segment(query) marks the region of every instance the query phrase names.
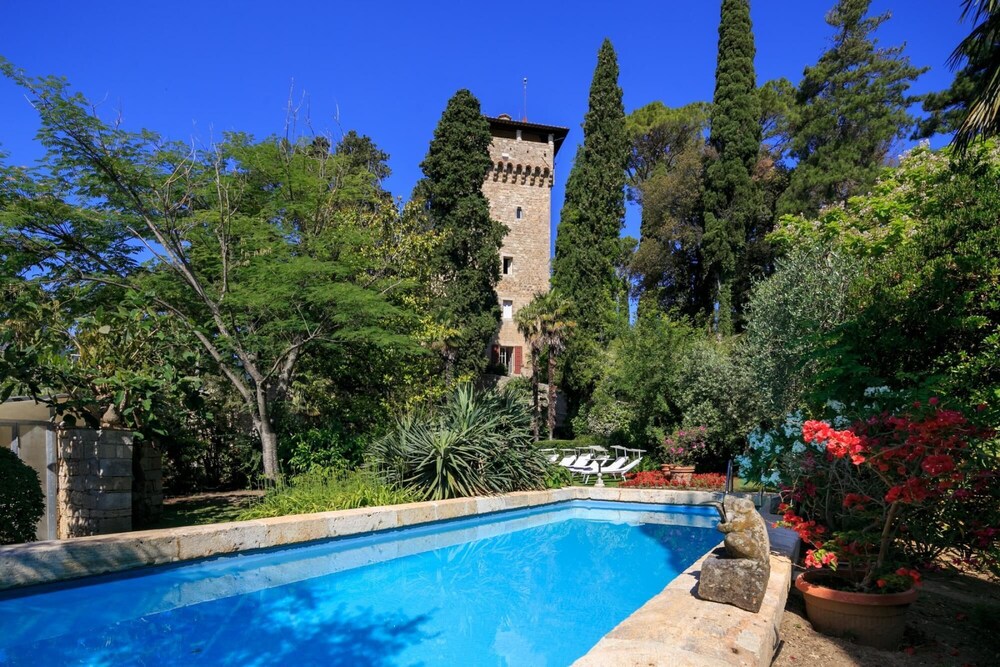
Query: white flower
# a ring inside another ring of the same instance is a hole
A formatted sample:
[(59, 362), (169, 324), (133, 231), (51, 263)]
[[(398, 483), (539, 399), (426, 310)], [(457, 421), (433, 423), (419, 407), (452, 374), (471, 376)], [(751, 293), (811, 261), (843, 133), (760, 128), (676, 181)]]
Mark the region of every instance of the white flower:
[(793, 444), (791, 450), (792, 452), (797, 454), (806, 451), (806, 445), (801, 441), (796, 440)]
[(839, 414), (844, 410), (845, 406), (843, 403), (832, 399), (827, 401), (826, 405)]
[(869, 387), (864, 390), (864, 397), (870, 397), (877, 396), (886, 394), (890, 392), (889, 386), (881, 386), (879, 387)]
[(832, 426), (837, 429), (841, 429), (845, 428), (850, 425), (850, 420), (846, 417), (842, 415), (837, 415), (832, 421)]

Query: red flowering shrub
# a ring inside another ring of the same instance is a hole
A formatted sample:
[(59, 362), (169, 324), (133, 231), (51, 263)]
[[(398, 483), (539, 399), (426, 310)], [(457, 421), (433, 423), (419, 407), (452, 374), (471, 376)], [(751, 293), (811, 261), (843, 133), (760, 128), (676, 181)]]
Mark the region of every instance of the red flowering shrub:
[(908, 413), (895, 415), (884, 413), (861, 419), (841, 431), (822, 421), (805, 421), (802, 427), (803, 441), (822, 446), (821, 452), (806, 450), (791, 467), (799, 472), (791, 487), (787, 488), (782, 524), (795, 530), (809, 546), (805, 565), (815, 567), (845, 565), (864, 574), (858, 589), (891, 592), (905, 589), (920, 582), (919, 572), (911, 566), (950, 552), (958, 562), (997, 571), (998, 505), (1000, 497), (996, 457), (983, 445), (996, 434), (972, 425), (959, 411), (940, 409), (935, 398), (925, 408), (917, 402)]
[(718, 473), (701, 473), (692, 475), (691, 480), (687, 482), (677, 479), (668, 479), (661, 471), (644, 471), (626, 475), (626, 480), (620, 486), (624, 488), (650, 488), (685, 489), (721, 491), (725, 484), (725, 475)]

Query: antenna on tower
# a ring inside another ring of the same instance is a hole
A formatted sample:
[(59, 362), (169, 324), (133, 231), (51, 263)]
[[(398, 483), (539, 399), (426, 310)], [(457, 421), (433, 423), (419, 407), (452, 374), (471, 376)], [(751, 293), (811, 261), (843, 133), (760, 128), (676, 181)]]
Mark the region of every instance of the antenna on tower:
[(523, 122), (527, 122), (527, 88), (528, 80), (526, 76), (523, 79)]

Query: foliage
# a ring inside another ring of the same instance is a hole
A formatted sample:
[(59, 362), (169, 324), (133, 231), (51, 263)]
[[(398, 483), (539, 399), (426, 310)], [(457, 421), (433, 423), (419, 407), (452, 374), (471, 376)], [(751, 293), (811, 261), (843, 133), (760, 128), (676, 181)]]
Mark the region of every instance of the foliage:
[(957, 77), (952, 89), (963, 114), (955, 136), (955, 145), (960, 152), (964, 152), (975, 138), (996, 137), (1000, 132), (1000, 55), (996, 46), (1000, 41), (1000, 3), (996, 0), (963, 0), (963, 18), (970, 17), (975, 26), (968, 36), (963, 39), (951, 57), (951, 65), (966, 64)]
[(299, 475), (269, 491), (264, 497), (239, 515), (239, 520), (246, 520), (300, 514), (399, 504), (416, 501), (418, 496), (411, 491), (397, 488), (382, 481), (379, 476), (370, 471), (358, 470), (349, 472), (319, 469)]
[(693, 330), (683, 322), (653, 311), (640, 313), (635, 323), (621, 334), (611, 345), (604, 375), (599, 382), (587, 411), (588, 431), (638, 448), (653, 449), (661, 442), (667, 431), (679, 421), (681, 415), (674, 398), (676, 378), (694, 335)]
[(812, 387), (812, 381), (819, 369), (814, 357), (822, 347), (822, 334), (831, 332), (854, 313), (850, 289), (860, 274), (861, 262), (850, 254), (817, 241), (795, 243), (788, 254), (776, 261), (776, 270), (770, 277), (755, 284), (749, 295), (746, 331), (734, 349), (735, 361), (750, 382), (759, 412), (754, 412), (752, 422), (775, 423), (802, 404)]
[(998, 553), (992, 546), (1000, 535), (995, 456), (984, 444), (997, 434), (974, 426), (961, 412), (941, 408), (937, 398), (931, 398), (927, 404), (915, 403), (910, 409), (899, 412), (882, 411), (856, 420), (841, 430), (824, 421), (806, 420), (801, 427), (801, 439), (808, 445), (787, 467), (796, 472), (789, 495), (792, 505), (783, 507), (785, 524), (795, 529), (812, 548), (806, 554), (806, 566), (835, 568), (844, 565), (864, 574), (856, 587), (865, 592), (891, 592), (909, 587), (920, 580), (909, 542), (914, 541), (921, 550), (932, 544), (941, 552), (953, 549), (963, 561), (996, 569), (998, 563), (984, 561)]
[(562, 361), (563, 376), (562, 383), (573, 405), (578, 405), (589, 397), (600, 374), (603, 347), (612, 340), (615, 324), (625, 316), (617, 310), (616, 298), (623, 289), (622, 282), (616, 273), (615, 259), (620, 255), (619, 234), (624, 220), (625, 174), (629, 148), (616, 54), (609, 40), (605, 40), (600, 49), (596, 68), (590, 89), (588, 110), (583, 125), (584, 141), (579, 149), (567, 181), (565, 197), (555, 249), (552, 284), (571, 303), (569, 317), (578, 323), (578, 329), (568, 341), (566, 353)]
[(552, 290), (547, 292), (536, 294), (532, 302), (520, 309), (516, 317), (519, 330), (525, 336), (531, 350), (532, 375), (531, 379), (532, 391), (532, 428), (533, 436), (537, 441), (540, 418), (540, 404), (538, 394), (539, 376), (541, 372), (541, 357), (544, 351), (547, 362), (547, 428), (549, 440), (553, 437), (555, 429), (557, 402), (557, 363), (578, 323), (570, 319), (572, 305), (559, 290)]
[(458, 90), (448, 102), (436, 128), (426, 157), (421, 165), (425, 177), (417, 186), (418, 195), (426, 200), (429, 225), (441, 238), (437, 252), (429, 258), (437, 288), (432, 307), (439, 321), (451, 323), (457, 331), (451, 343), (443, 350), (447, 374), (478, 376), (485, 370), (488, 346), (500, 323), (500, 309), (496, 289), (500, 276), (499, 250), (507, 228), (490, 217), (488, 201), (482, 192), (482, 184), (491, 166), (489, 147), (492, 140), (488, 123), (481, 113), (479, 101), (467, 90)]
[(548, 473), (545, 479), (545, 488), (552, 489), (562, 488), (575, 485), (576, 481), (572, 473), (568, 468), (558, 465), (549, 465), (547, 471)]
[[(33, 279), (68, 291), (107, 290), (130, 296), (172, 320), (185, 334), (187, 346), (199, 348), (239, 396), (261, 442), (264, 473), (272, 479), (279, 475), (273, 407), (286, 400), (301, 358), (321, 351), (330, 354), (353, 344), (416, 350), (409, 335), (407, 314), (387, 299), (386, 292), (407, 281), (397, 273), (396, 247), (381, 245), (385, 228), (393, 226), (397, 212), (383, 192), (358, 202), (358, 178), (341, 190), (345, 167), (371, 164), (372, 159), (357, 160), (359, 153), (379, 154), (351, 139), (343, 154), (331, 153), (329, 140), (270, 139), (259, 143), (245, 134), (230, 133), (206, 151), (167, 141), (151, 131), (131, 132), (100, 118), (81, 95), (71, 93), (61, 79), (31, 79), (5, 62), (2, 71), (25, 89), (41, 119), (40, 142), (50, 150), (44, 164), (31, 172), (27, 191), (6, 214), (8, 241), (20, 255), (33, 258), (25, 265)], [(379, 175), (367, 173), (359, 179), (377, 185)]]
[(759, 413), (758, 398), (753, 386), (749, 371), (734, 355), (731, 341), (700, 340), (689, 346), (678, 364), (671, 395), (681, 417), (680, 427), (689, 428), (702, 426), (706, 428), (710, 453), (715, 456), (726, 457), (742, 450), (745, 436), (754, 426), (754, 417)]
[(693, 465), (701, 459), (708, 451), (708, 444), (706, 440), (707, 433), (704, 425), (686, 429), (677, 429), (666, 436), (658, 448), (661, 459), (665, 462), (680, 465)]
[(701, 208), (705, 144), (704, 135), (708, 127), (709, 104), (697, 103), (678, 108), (668, 108), (660, 102), (654, 102), (632, 112), (627, 118), (627, 128), (631, 146), (628, 168), (628, 195), (642, 206), (641, 239), (629, 267), (636, 283), (640, 312), (656, 306), (666, 312), (672, 310), (693, 317), (704, 311), (703, 277), (698, 267), (701, 238)]
[(367, 445), (364, 439), (345, 432), (342, 428), (328, 427), (326, 428), (313, 428), (293, 434), (287, 441), (289, 446), (288, 465), (292, 472), (299, 474), (319, 469), (331, 471), (345, 471), (354, 469), (362, 464)]
[(923, 393), (944, 392), (969, 406), (983, 402), (994, 405), (1000, 394), (1000, 372), (995, 363), (1000, 347), (1000, 230), (994, 222), (1000, 214), (1000, 152), (993, 143), (977, 144), (960, 160), (945, 152), (915, 149), (878, 183), (872, 195), (852, 199), (845, 208), (814, 221), (787, 219), (781, 234), (792, 243), (813, 239), (858, 258), (875, 257), (853, 281), (847, 296), (849, 308), (842, 323), (826, 331), (810, 362), (815, 365), (813, 403), (835, 396), (857, 395), (864, 387), (881, 385), (920, 388)]
[(620, 484), (620, 488), (647, 488), (688, 489), (718, 491), (725, 489), (725, 475), (718, 473), (697, 473), (692, 475), (690, 481), (686, 481), (679, 479), (669, 479), (659, 470), (628, 473), (626, 481)]
[(753, 178), (761, 145), (760, 100), (757, 94), (753, 59), (755, 51), (748, 0), (723, 0), (722, 5), (709, 145), (715, 152), (705, 171), (705, 185), (703, 197), (704, 220), (702, 250), (706, 279), (711, 295), (707, 308), (716, 308), (713, 327), (722, 335), (732, 334), (735, 314), (739, 312), (743, 300), (733, 290), (736, 268), (741, 265), (749, 233), (763, 214), (761, 192)]
[(423, 499), (441, 499), (543, 488), (550, 467), (545, 457), (532, 443), (530, 409), (518, 397), (502, 391), (475, 392), (470, 385), (461, 385), (437, 411), (428, 414), (416, 412), (401, 417), (388, 434), (374, 443), (370, 452), (375, 465), (388, 484), (411, 490)]
[(799, 87), (796, 119), (792, 134), (791, 155), (797, 162), (786, 191), (779, 202), (779, 212), (814, 216), (825, 206), (847, 201), (851, 196), (865, 192), (875, 181), (894, 142), (905, 137), (915, 122), (907, 111), (914, 99), (907, 95), (909, 86), (923, 70), (913, 67), (903, 52), (903, 46), (885, 48), (878, 45), (874, 33), (889, 17), (888, 13), (873, 17), (867, 16), (870, 0), (839, 0), (825, 19), (835, 32), (832, 45), (820, 58), (815, 66), (807, 67)]
[(12, 450), (0, 447), (0, 544), (13, 544), (34, 541), (36, 534), (36, 525), (44, 513), (44, 500), (38, 475), (31, 467), (21, 461)]

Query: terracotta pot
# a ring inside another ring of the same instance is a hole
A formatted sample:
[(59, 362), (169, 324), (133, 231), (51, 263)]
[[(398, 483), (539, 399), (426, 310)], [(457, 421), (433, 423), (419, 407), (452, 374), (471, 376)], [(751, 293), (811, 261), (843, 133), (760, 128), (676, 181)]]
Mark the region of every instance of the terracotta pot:
[(661, 470), (668, 479), (674, 481), (684, 484), (690, 484), (696, 467), (692, 465), (662, 464)]
[(796, 579), (795, 587), (804, 594), (807, 616), (816, 630), (827, 635), (852, 638), (859, 644), (885, 649), (895, 649), (901, 643), (906, 622), (905, 615), (909, 606), (918, 597), (915, 587), (903, 592), (886, 594), (849, 592), (826, 587), (821, 583), (837, 578), (836, 574), (823, 570), (811, 570), (803, 573)]

